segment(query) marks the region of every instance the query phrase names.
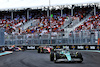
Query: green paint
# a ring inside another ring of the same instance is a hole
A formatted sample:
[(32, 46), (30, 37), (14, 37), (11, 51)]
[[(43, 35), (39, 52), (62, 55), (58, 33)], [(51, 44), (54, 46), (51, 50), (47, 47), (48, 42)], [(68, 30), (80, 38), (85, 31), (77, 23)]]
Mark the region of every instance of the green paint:
[(69, 62), (70, 60), (71, 62), (71, 56), (69, 51), (67, 52), (61, 51), (60, 54), (62, 54), (66, 55), (66, 56)]

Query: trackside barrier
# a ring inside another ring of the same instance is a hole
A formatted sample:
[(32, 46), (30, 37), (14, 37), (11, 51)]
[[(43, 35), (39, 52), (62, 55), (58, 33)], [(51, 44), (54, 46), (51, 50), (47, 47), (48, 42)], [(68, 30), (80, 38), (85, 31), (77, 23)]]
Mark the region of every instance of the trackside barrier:
[(79, 31), (71, 32), (71, 33), (67, 35), (66, 36), (67, 32), (62, 32), (56, 33), (58, 32), (54, 33), (52, 32), (50, 36), (50, 34), (46, 34), (40, 35), (39, 33), (35, 34), (27, 34), (23, 35), (25, 34), (21, 35), (5, 35), (5, 37), (4, 44), (8, 46), (9, 45), (31, 45), (38, 44), (36, 45), (49, 44), (65, 44), (68, 45), (68, 44), (72, 45), (70, 44), (74, 45), (79, 44), (80, 45), (84, 44), (87, 45), (85, 44), (92, 45), (97, 45), (98, 43), (98, 38), (100, 38), (99, 35), (100, 37), (99, 33), (100, 35), (100, 31), (94, 30), (98, 33), (95, 33), (95, 32), (91, 30), (92, 31), (86, 30), (88, 31), (83, 31), (77, 32)]
[[(100, 45), (50, 45), (48, 46), (53, 46), (54, 50), (56, 48), (60, 48), (58, 49), (62, 48), (60, 49), (64, 48), (72, 50), (100, 50)], [(25, 48), (27, 50), (35, 50), (40, 46), (27, 45), (28, 46), (23, 46), (23, 48)]]
[[(56, 48), (60, 49), (67, 48), (65, 49), (76, 50), (95, 50), (100, 51), (100, 45), (47, 45), (53, 47), (53, 49), (58, 49)], [(17, 47), (21, 47), (22, 49), (29, 50), (37, 50), (39, 46), (38, 44), (38, 46), (34, 45), (35, 46), (31, 45), (26, 45), (28, 46), (24, 45), (23, 46), (21, 45), (19, 46), (15, 46)], [(10, 47), (8, 46), (0, 46), (1, 50), (0, 49), (1, 52), (0, 53), (3, 52), (2, 48), (5, 48), (4, 51), (9, 51), (7, 47)], [(46, 45), (42, 45), (40, 46), (44, 46)]]

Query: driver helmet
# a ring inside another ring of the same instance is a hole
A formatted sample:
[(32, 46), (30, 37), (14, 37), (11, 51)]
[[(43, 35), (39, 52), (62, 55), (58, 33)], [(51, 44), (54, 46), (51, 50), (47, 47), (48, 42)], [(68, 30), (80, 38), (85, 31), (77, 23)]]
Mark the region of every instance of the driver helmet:
[(65, 50), (66, 50), (66, 48), (62, 49)]
[(65, 48), (63, 50), (67, 52), (70, 50)]

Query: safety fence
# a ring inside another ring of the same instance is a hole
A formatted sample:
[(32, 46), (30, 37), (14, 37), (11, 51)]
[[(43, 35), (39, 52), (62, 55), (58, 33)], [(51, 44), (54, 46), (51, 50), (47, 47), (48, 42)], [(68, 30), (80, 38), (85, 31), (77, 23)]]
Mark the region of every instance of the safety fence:
[(98, 44), (98, 40), (100, 37), (100, 31), (98, 30), (93, 31), (95, 30), (89, 30), (91, 31), (87, 30), (89, 31), (72, 32), (68, 35), (68, 37), (64, 35), (68, 32), (61, 32), (57, 33), (57, 32), (49, 34), (42, 34), (44, 35), (37, 34), (33, 34), (19, 35), (5, 35), (5, 45), (42, 45), (46, 44), (50, 45), (53, 44), (54, 45), (61, 44), (65, 45), (63, 44), (70, 45), (80, 45), (78, 44), (83, 45), (85, 44), (90, 45), (97, 45)]
[(5, 44), (4, 41), (5, 43), (4, 33), (4, 29), (2, 27), (0, 30), (0, 45), (4, 45)]

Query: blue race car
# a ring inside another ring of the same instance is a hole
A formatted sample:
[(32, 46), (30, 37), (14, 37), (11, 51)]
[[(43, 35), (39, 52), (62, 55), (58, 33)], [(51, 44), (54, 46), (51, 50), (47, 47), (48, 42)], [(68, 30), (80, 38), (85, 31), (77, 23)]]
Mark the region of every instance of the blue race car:
[(66, 49), (57, 49), (59, 50), (54, 50), (54, 52), (51, 52), (50, 55), (50, 61), (54, 61), (55, 63), (58, 62), (76, 62), (81, 63), (83, 60), (82, 54), (77, 52), (72, 52)]

